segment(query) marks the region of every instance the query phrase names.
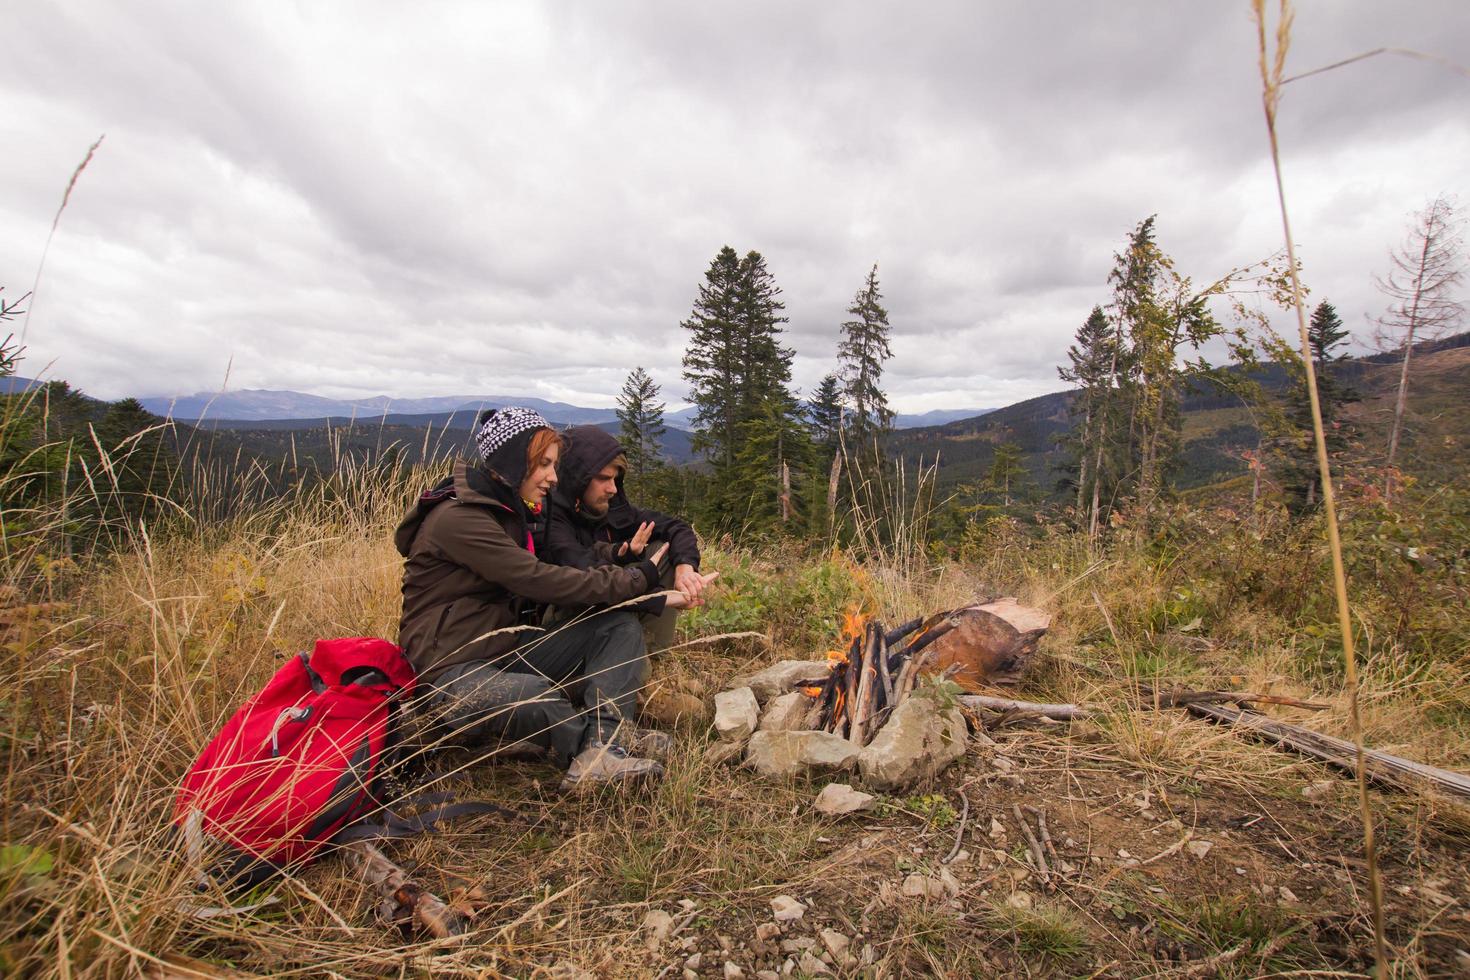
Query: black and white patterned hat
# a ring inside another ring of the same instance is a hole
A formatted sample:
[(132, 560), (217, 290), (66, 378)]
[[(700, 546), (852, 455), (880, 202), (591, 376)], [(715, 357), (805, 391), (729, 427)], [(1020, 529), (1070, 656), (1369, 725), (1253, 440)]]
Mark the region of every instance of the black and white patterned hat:
[(529, 444), (534, 431), (552, 426), (538, 413), (524, 407), (508, 406), (500, 409), (486, 411), (480, 415), (474, 441), (482, 456), (483, 466), (503, 482), (513, 488), (519, 487), (527, 472)]
[(534, 410), (517, 406), (507, 406), (482, 414), (479, 419), (479, 427), (475, 437), (476, 444), (483, 458), (488, 462), (498, 451), (519, 434), (550, 426), (546, 419)]

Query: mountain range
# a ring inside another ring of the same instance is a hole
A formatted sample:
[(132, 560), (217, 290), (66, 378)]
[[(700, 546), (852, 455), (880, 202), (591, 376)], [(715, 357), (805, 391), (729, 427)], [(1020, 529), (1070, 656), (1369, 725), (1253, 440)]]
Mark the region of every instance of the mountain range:
[[(184, 421), (208, 419), (232, 423), (244, 421), (299, 422), (315, 425), (325, 420), (395, 418), (465, 412), (469, 413), (515, 404), (535, 409), (555, 425), (601, 424), (617, 422), (614, 409), (590, 408), (525, 396), (459, 395), (398, 399), (386, 395), (357, 400), (335, 399), (289, 390), (243, 389), (223, 392), (198, 392), (192, 395), (143, 397), (139, 399), (147, 410), (157, 415)], [(989, 408), (960, 408), (897, 415), (895, 424), (898, 429), (934, 425), (985, 414)], [(665, 424), (672, 428), (691, 429), (695, 412), (693, 406), (665, 412)]]

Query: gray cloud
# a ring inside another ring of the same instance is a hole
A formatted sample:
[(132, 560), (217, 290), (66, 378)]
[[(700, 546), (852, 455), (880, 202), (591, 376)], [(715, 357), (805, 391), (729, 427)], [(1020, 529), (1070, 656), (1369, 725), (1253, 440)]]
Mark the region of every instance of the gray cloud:
[[(888, 387), (902, 409), (997, 404), (1060, 387), (1054, 368), (1093, 303), (1105, 303), (1112, 256), (1136, 221), (1157, 212), (1160, 243), (1200, 283), (1279, 248), (1247, 4), (993, 4), (986, 3), (798, 5), (771, 1), (736, 5), (656, 3), (281, 6), (171, 3), (31, 5), (14, 13), (0, 76), (11, 168), (0, 194), (0, 281), (10, 297), (29, 286), (62, 185), (97, 132), (109, 135), (62, 220), (28, 330), (29, 362), (103, 396), (180, 392), (222, 384), (287, 387), (333, 395), (523, 393), (607, 406), (631, 366), (645, 364), (673, 401), (682, 394), (680, 328), (707, 263), (722, 244), (763, 251), (785, 295), (798, 384), (809, 390), (831, 368), (839, 323), (871, 263), (878, 262), (895, 335)], [(1280, 119), (1286, 177), (1309, 284), (1357, 329), (1383, 305), (1371, 283), (1412, 210), (1443, 190), (1470, 202), (1468, 82), (1433, 64), (1387, 56), (1289, 86)], [(1406, 6), (1310, 0), (1298, 3), (1294, 71), (1383, 45), (1411, 47), (1470, 62), (1470, 16), (1456, 0)]]

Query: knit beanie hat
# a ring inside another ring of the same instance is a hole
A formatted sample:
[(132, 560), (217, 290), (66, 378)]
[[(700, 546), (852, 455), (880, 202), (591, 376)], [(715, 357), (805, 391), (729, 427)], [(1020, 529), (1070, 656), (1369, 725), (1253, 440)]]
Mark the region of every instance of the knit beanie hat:
[(509, 406), (483, 412), (478, 418), (475, 440), (485, 466), (509, 486), (518, 489), (526, 474), (528, 449), (533, 433), (538, 430), (551, 427), (547, 420), (534, 410), (516, 406)]

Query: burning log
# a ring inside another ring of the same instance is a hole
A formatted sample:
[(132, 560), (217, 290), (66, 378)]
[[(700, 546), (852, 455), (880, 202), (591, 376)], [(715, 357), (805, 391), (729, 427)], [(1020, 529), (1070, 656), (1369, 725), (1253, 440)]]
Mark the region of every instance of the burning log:
[(860, 661), (856, 665), (858, 677), (856, 698), (853, 709), (849, 740), (860, 746), (866, 744), (870, 720), (874, 712), (874, 701), (877, 673), (877, 660), (885, 654), (883, 646), (884, 632), (879, 624), (869, 622), (865, 628)]
[(1014, 598), (1009, 597), (951, 611), (946, 621), (950, 628), (928, 640), (934, 644), (936, 666), (940, 669), (958, 666), (953, 676), (956, 683), (974, 693), (986, 685), (1006, 685), (1016, 683), (1034, 655), (1039, 641), (1050, 626), (1050, 616), (1040, 610), (1020, 605)]

